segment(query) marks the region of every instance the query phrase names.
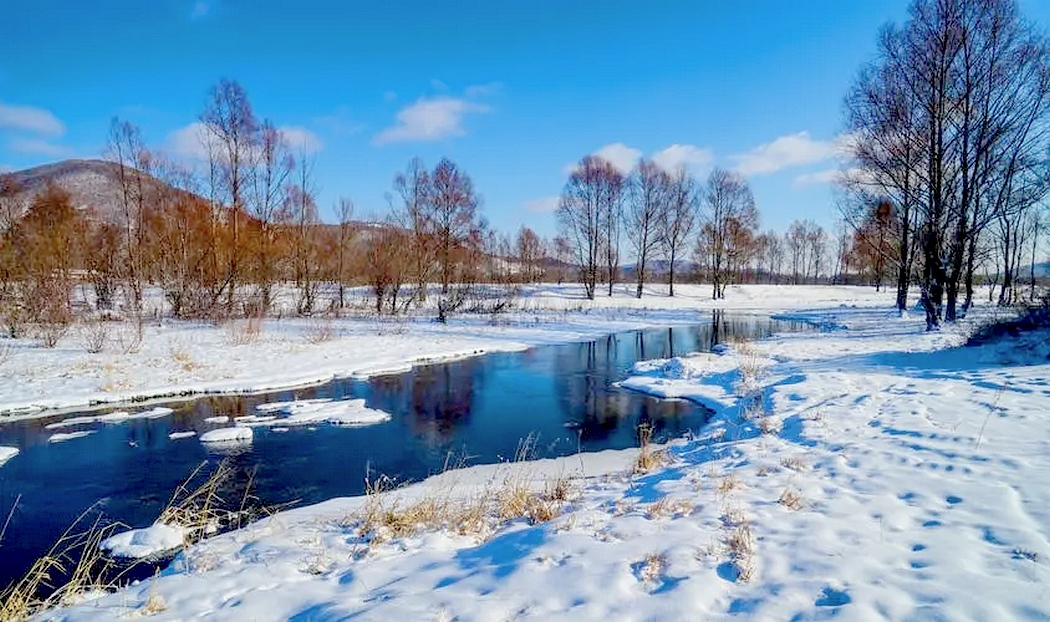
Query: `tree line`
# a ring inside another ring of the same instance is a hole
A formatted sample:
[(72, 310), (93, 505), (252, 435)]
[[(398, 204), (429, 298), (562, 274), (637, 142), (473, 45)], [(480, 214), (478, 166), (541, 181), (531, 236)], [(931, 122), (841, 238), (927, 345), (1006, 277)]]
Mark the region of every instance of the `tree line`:
[(916, 285), (929, 330), (960, 318), (974, 302), (974, 285), (984, 269), (985, 279), (997, 283), (999, 305), (1015, 304), (1023, 295), (1022, 268), (1031, 265), (1029, 298), (1034, 297), (1036, 253), (1046, 218), (1045, 199), (1050, 188), (1050, 124), (1050, 45), (1045, 34), (1022, 16), (1015, 0), (914, 0), (905, 24), (889, 24), (879, 33), (877, 57), (863, 69), (845, 100), (851, 164), (843, 179), (843, 211), (865, 251), (876, 259), (878, 278), (889, 277), (896, 281), (898, 308), (907, 309), (910, 289)]

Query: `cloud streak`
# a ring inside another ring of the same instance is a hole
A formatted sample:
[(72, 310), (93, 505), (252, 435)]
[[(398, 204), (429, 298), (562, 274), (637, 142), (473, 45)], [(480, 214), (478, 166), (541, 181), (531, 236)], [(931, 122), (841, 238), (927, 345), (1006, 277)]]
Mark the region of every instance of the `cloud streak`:
[[(217, 153), (221, 151), (216, 138), (209, 133), (203, 123), (195, 121), (169, 134), (167, 143), (172, 153), (183, 158), (199, 161), (207, 161), (209, 157), (209, 146)], [(308, 155), (315, 153), (323, 149), (324, 143), (318, 135), (306, 128), (298, 126), (281, 126), (277, 128), (286, 144), (293, 154), (297, 155), (301, 153)]]
[(14, 130), (52, 137), (58, 137), (63, 135), (66, 129), (64, 124), (52, 113), (48, 110), (32, 106), (11, 105), (0, 102), (0, 129)]
[(549, 196), (527, 201), (524, 204), (525, 211), (535, 214), (550, 214), (557, 210), (560, 199), (558, 196)]
[[(684, 167), (691, 169), (696, 169), (710, 166), (715, 160), (714, 153), (708, 149), (689, 144), (680, 144), (676, 143), (653, 153), (649, 156), (651, 160), (666, 171), (672, 172)], [(620, 142), (605, 145), (591, 154), (609, 162), (620, 172), (625, 175), (630, 173), (644, 154), (641, 150)], [(576, 163), (565, 166), (565, 172), (570, 175), (577, 167)]]
[(735, 155), (730, 158), (736, 163), (735, 170), (745, 176), (753, 176), (773, 174), (781, 170), (814, 164), (825, 161), (837, 155), (839, 151), (836, 141), (823, 141), (813, 140), (807, 131), (779, 137), (769, 143), (763, 144), (746, 153)]
[(433, 141), (465, 135), (464, 118), (471, 114), (482, 114), (491, 111), (488, 106), (465, 99), (442, 96), (430, 98), (420, 98), (414, 103), (404, 108), (397, 113), (395, 124), (379, 133), (373, 140), (373, 144), (380, 145), (401, 142), (424, 141)]

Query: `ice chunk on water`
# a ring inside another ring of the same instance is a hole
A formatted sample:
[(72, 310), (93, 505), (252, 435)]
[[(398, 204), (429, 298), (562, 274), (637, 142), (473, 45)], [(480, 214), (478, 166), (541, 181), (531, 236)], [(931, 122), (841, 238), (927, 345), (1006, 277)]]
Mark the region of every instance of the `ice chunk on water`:
[(250, 443), (253, 438), (253, 432), (251, 428), (238, 426), (239, 427), (222, 428), (206, 432), (199, 437), (200, 441), (207, 444)]
[(0, 446), (0, 467), (9, 460), (19, 453), (19, 449), (14, 447)]
[(268, 413), (277, 413), (282, 415), (271, 421), (260, 422), (257, 418), (252, 424), (257, 425), (261, 424), (278, 425), (283, 427), (297, 425), (312, 425), (322, 423), (346, 426), (362, 426), (383, 423), (391, 419), (390, 413), (367, 407), (364, 399), (339, 400), (323, 399), (311, 399), (287, 402), (278, 402), (257, 406), (258, 411)]

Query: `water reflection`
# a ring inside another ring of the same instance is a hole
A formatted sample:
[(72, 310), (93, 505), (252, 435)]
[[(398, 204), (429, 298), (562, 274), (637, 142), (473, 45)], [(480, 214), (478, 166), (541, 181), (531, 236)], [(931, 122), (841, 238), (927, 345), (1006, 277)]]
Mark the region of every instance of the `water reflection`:
[(469, 465), (513, 458), (522, 438), (536, 437), (536, 458), (637, 446), (636, 428), (641, 422), (652, 425), (657, 440), (700, 429), (709, 413), (701, 407), (684, 401), (660, 400), (613, 387), (637, 360), (668, 357), (709, 348), (726, 337), (758, 338), (776, 330), (798, 330), (799, 325), (717, 313), (701, 325), (626, 332), (583, 343), (539, 347), (523, 352), (493, 354), (361, 381), (346, 379), (314, 387), (243, 396), (215, 396), (169, 404), (176, 411), (168, 418), (132, 420), (118, 425), (91, 424), (62, 430), (94, 429), (95, 434), (63, 443), (48, 443), (47, 420), (0, 423), (0, 445), (17, 446), (23, 451), (0, 469), (0, 515), (7, 512), (16, 498), (22, 498), (10, 522), (0, 554), (0, 586), (25, 569), (83, 509), (96, 502), (108, 518), (141, 527), (153, 521), (176, 486), (203, 460), (216, 460), (196, 438), (170, 438), (171, 432), (204, 432), (225, 425), (206, 422), (209, 417), (248, 415), (259, 403), (314, 398), (365, 398), (368, 406), (390, 412), (391, 422), (362, 428), (318, 427), (280, 431), (257, 427), (252, 444), (238, 447), (231, 458), (239, 474), (254, 473), (255, 493), (266, 505), (287, 502), (313, 503), (334, 497), (363, 493), (365, 474), (385, 473), (402, 481), (421, 479), (443, 468), (450, 453), (467, 457)]

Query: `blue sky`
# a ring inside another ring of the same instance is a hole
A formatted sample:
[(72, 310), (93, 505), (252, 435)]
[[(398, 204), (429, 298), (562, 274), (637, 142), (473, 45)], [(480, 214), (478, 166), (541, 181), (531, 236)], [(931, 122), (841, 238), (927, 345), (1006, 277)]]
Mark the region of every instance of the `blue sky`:
[[(842, 128), (841, 100), (859, 67), (873, 56), (879, 25), (906, 17), (907, 0), (816, 0), (554, 1), (431, 1), (110, 0), (5, 2), (0, 56), (0, 167), (17, 169), (69, 157), (100, 157), (114, 114), (140, 125), (149, 145), (192, 163), (196, 144), (191, 133), (211, 85), (226, 76), (245, 85), (258, 116), (271, 119), (313, 155), (320, 204), (327, 215), (340, 195), (353, 198), (361, 215), (384, 215), (392, 178), (415, 155), (430, 165), (447, 155), (469, 172), (484, 200), (484, 214), (496, 228), (510, 232), (525, 224), (548, 236), (556, 231), (552, 208), (569, 166), (587, 153), (601, 153), (625, 167), (641, 153), (668, 165), (687, 163), (703, 176), (714, 165), (741, 170), (752, 182), (765, 226), (783, 230), (795, 218), (811, 218), (830, 228), (836, 214), (827, 172), (835, 168), (834, 143)], [(1023, 0), (1023, 11), (1043, 27), (1050, 23), (1050, 1)]]

